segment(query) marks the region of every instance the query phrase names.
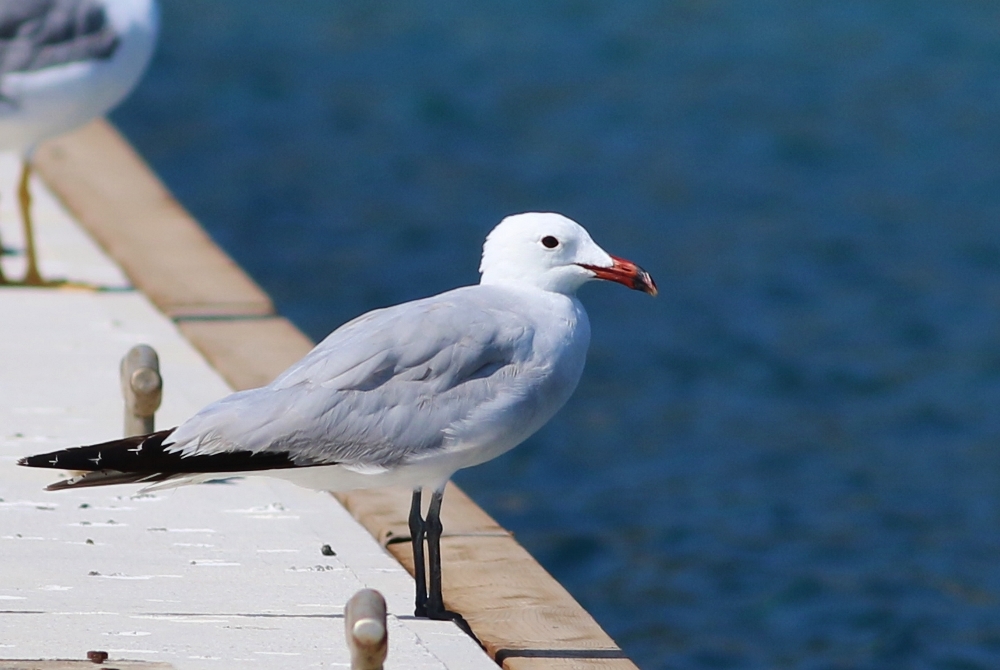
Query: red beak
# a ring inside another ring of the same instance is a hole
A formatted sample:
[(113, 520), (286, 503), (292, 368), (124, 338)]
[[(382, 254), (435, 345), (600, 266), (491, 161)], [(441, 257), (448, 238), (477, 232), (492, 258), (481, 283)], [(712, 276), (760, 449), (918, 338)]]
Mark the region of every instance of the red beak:
[(656, 285), (649, 273), (630, 261), (612, 255), (613, 265), (609, 268), (580, 264), (583, 267), (593, 272), (597, 278), (616, 282), (624, 285), (632, 289), (642, 291), (656, 297), (658, 291)]

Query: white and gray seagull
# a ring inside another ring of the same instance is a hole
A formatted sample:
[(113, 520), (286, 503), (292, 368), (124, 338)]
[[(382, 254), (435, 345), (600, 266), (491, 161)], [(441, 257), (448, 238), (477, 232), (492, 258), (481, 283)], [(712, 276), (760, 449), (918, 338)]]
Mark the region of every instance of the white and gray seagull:
[[(29, 176), (32, 153), (41, 141), (71, 130), (111, 110), (133, 89), (150, 60), (158, 31), (159, 15), (156, 0), (0, 0), (0, 150), (18, 152), (22, 159), (22, 171), (18, 190), (25, 242), (26, 271), (21, 284), (45, 285), (39, 271), (30, 208)], [(13, 283), (6, 278), (0, 267), (0, 285)]]
[[(226, 474), (268, 474), (317, 490), (336, 491), (405, 485), (414, 489), (409, 519), (416, 577), (416, 615), (460, 621), (459, 616), (445, 609), (441, 592), (440, 511), (445, 484), (457, 470), (491, 460), (516, 446), (544, 425), (568, 399), (580, 380), (591, 335), (587, 314), (575, 294), (582, 285), (593, 279), (610, 280), (655, 296), (657, 289), (650, 275), (632, 262), (607, 254), (576, 222), (556, 213), (526, 213), (507, 217), (489, 234), (483, 248), (480, 283), (364, 314), (340, 327), (267, 386), (235, 393), (211, 404), (178, 427), (146, 435), (26, 457), (18, 464), (83, 472), (49, 486), (48, 490), (137, 482), (159, 486), (202, 481)], [(427, 518), (421, 518), (421, 492), (432, 491)], [(425, 538), (429, 565), (429, 591), (424, 566)]]

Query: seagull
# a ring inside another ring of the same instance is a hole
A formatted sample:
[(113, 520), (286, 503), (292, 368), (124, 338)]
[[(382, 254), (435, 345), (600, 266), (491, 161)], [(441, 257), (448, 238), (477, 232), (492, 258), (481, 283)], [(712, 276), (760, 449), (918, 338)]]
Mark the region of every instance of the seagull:
[[(508, 216), (490, 232), (483, 247), (480, 283), (366, 313), (340, 327), (265, 387), (237, 392), (210, 404), (178, 427), (149, 434), (22, 458), (19, 465), (53, 468), (53, 456), (64, 470), (84, 471), (48, 486), (48, 490), (138, 482), (157, 488), (233, 475), (266, 474), (328, 492), (402, 485), (413, 488), (408, 522), (416, 570), (416, 616), (452, 620), (467, 628), (459, 614), (445, 610), (441, 589), (440, 512), (445, 484), (457, 470), (483, 463), (512, 449), (544, 425), (570, 397), (582, 374), (590, 336), (588, 316), (575, 294), (582, 285), (594, 279), (612, 281), (655, 296), (658, 290), (650, 275), (632, 262), (606, 253), (579, 224), (557, 213), (527, 213)], [(431, 490), (428, 512), (421, 517), (422, 491)], [(425, 573), (424, 541), (430, 570)]]
[(46, 285), (39, 271), (30, 212), (31, 198), (29, 187), (31, 155), (41, 141), (71, 130), (111, 110), (134, 88), (150, 60), (159, 26), (159, 11), (155, 0), (0, 0), (0, 150), (18, 152), (23, 160), (18, 192), (25, 241), (26, 273), (19, 283), (7, 279), (0, 268), (0, 285), (16, 283), (34, 286)]

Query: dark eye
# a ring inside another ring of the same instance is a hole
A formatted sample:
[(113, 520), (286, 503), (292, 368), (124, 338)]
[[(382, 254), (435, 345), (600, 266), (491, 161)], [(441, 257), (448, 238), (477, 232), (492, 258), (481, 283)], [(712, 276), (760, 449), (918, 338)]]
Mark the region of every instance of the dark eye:
[(556, 247), (560, 244), (556, 237), (550, 235), (542, 238), (541, 243), (547, 248), (551, 249)]

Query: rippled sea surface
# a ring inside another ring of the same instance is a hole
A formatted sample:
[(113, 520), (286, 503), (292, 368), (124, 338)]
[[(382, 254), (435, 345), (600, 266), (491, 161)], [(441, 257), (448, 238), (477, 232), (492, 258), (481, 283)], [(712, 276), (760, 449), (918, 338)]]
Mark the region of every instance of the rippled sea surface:
[(280, 310), (316, 339), (362, 311), (477, 281), (478, 250), (485, 233), (508, 212), (558, 210), (581, 221), (607, 250), (642, 263), (662, 287), (658, 300), (608, 284), (582, 290), (594, 330), (588, 368), (573, 400), (550, 424), (516, 451), (456, 477), (463, 487), (517, 536), (644, 668), (926, 668), (959, 670), (1000, 666), (1000, 4), (970, 1), (766, 0), (740, 3), (705, 0), (320, 1), (164, 0), (162, 43), (145, 82), (113, 118), (207, 230), (273, 295)]

